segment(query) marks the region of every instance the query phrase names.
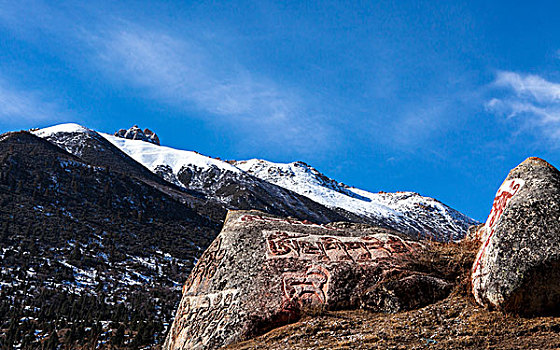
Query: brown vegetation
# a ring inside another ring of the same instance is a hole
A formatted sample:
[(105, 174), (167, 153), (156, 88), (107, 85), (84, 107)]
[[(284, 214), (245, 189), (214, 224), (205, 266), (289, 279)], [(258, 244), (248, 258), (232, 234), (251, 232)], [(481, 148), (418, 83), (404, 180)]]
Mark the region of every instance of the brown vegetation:
[(490, 311), (476, 305), (469, 293), (469, 282), (470, 271), (477, 247), (474, 243), (466, 241), (459, 244), (432, 244), (430, 251), (414, 264), (430, 269), (426, 272), (442, 275), (449, 279), (454, 278), (456, 283), (454, 290), (446, 299), (420, 309), (392, 314), (371, 313), (363, 310), (324, 312), (320, 314), (308, 315), (296, 323), (279, 328), (257, 338), (228, 347), (227, 349), (245, 350), (250, 349), (466, 349), (560, 349), (560, 317), (524, 318), (495, 311)]

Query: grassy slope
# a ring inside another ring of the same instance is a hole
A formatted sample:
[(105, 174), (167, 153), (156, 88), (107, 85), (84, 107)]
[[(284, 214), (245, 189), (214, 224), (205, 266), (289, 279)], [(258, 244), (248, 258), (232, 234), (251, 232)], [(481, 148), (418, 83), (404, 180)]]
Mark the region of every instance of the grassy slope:
[(324, 312), (307, 316), (297, 323), (279, 328), (257, 338), (227, 347), (231, 350), (262, 349), (466, 349), (545, 349), (560, 348), (560, 317), (521, 318), (514, 315), (506, 315), (498, 311), (490, 311), (476, 305), (469, 293), (468, 277), (474, 258), (477, 246), (469, 241), (460, 244), (444, 245), (433, 245), (431, 250), (418, 264), (423, 265), (438, 273), (444, 273), (449, 277), (456, 276), (457, 285), (451, 295), (446, 299), (421, 309), (393, 314), (376, 314), (364, 310)]

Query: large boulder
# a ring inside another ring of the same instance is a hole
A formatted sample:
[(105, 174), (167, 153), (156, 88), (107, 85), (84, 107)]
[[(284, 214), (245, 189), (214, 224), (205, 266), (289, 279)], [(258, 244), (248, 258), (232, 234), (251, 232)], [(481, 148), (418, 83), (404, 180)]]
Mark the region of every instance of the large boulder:
[(557, 313), (560, 309), (560, 172), (544, 160), (537, 158), (529, 158), (511, 171), (497, 192), (490, 214), (484, 226), (476, 230), (474, 236), (482, 242), (472, 269), (472, 291), (477, 302), (482, 305), (510, 312), (528, 315)]
[[(422, 244), (389, 229), (357, 224), (340, 223), (323, 226), (310, 223), (280, 218), (254, 211), (229, 211), (223, 230), (199, 260), (183, 288), (183, 295), (173, 324), (164, 345), (164, 349), (213, 349), (263, 333), (274, 327), (296, 320), (305, 311), (359, 307), (367, 291), (372, 292), (385, 275), (395, 273), (424, 249)], [(404, 293), (408, 287), (413, 294), (419, 285), (434, 289), (442, 287), (440, 281), (417, 275), (408, 278), (403, 274), (403, 280), (366, 299), (368, 304), (386, 312), (383, 305), (395, 309), (419, 304), (410, 303), (411, 293)], [(397, 295), (386, 295), (390, 288), (398, 291)], [(400, 294), (406, 294), (407, 301), (396, 300)], [(435, 294), (429, 291), (429, 298)]]

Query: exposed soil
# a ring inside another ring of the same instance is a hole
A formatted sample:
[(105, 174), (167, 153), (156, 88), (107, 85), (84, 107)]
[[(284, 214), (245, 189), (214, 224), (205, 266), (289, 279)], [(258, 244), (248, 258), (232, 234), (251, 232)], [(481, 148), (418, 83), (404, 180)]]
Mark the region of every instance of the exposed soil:
[(392, 314), (382, 314), (369, 312), (364, 310), (344, 311), (325, 311), (307, 315), (298, 322), (273, 330), (266, 334), (251, 340), (229, 346), (227, 349), (421, 349), (560, 349), (560, 317), (545, 317), (525, 318), (496, 311), (490, 311), (476, 304), (469, 293), (468, 277), (477, 246), (471, 242), (447, 245), (434, 244), (430, 252), (416, 263), (423, 265), (429, 262), (433, 272), (451, 277), (456, 274), (456, 287), (449, 297), (436, 303), (420, 309)]

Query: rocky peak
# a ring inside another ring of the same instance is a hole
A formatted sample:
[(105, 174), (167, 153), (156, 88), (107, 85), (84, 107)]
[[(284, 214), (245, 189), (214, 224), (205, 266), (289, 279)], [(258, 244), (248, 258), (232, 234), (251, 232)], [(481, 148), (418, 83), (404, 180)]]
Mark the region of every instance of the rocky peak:
[(136, 140), (140, 140), (160, 145), (160, 141), (156, 133), (147, 128), (142, 131), (137, 125), (135, 125), (128, 129), (121, 129), (115, 132), (114, 136), (120, 137), (122, 138)]
[(530, 167), (536, 168), (541, 167), (549, 168), (554, 170), (558, 170), (557, 169), (546, 161), (540, 158), (536, 157), (530, 157), (526, 159), (520, 164), (520, 165), (513, 170), (512, 171), (516, 170), (517, 169), (527, 169)]

